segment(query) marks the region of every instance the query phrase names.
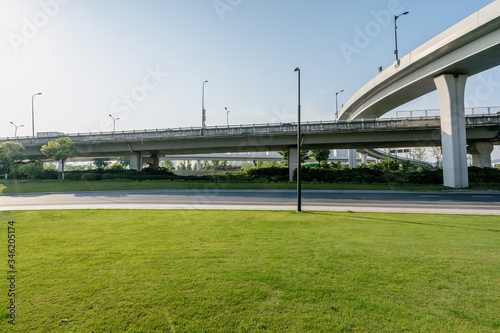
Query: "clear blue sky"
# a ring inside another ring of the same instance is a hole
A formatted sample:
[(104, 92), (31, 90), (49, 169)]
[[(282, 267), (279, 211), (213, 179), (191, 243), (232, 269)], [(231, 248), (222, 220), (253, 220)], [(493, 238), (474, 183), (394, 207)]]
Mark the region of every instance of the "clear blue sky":
[[(86, 132), (112, 129), (108, 113), (121, 118), (116, 124), (118, 130), (196, 126), (201, 125), (201, 90), (203, 81), (207, 79), (206, 94), (207, 125), (226, 125), (225, 106), (230, 110), (229, 119), (231, 124), (295, 121), (296, 112), (296, 65), (302, 69), (303, 120), (332, 120), (335, 112), (335, 92), (344, 89), (339, 96), (339, 106), (378, 73), (378, 66), (388, 67), (394, 62), (394, 31), (392, 19), (385, 21), (383, 13), (394, 9), (411, 13), (398, 20), (399, 48), (401, 57), (488, 4), (492, 0), (367, 0), (345, 1), (317, 0), (95, 0), (2, 0), (0, 14), (0, 95), (0, 137), (13, 136), (14, 128), (9, 122), (24, 124), (18, 135), (31, 135), (31, 96), (40, 91), (43, 95), (35, 97), (36, 131)], [(467, 87), (467, 106), (500, 106), (500, 69), (493, 69), (470, 79)], [(368, 42), (348, 57), (342, 52), (342, 45), (355, 45), (356, 30), (373, 29)], [(438, 107), (437, 95), (433, 93), (398, 109), (422, 109)], [(490, 93), (478, 95), (475, 91), (486, 81), (493, 82)]]

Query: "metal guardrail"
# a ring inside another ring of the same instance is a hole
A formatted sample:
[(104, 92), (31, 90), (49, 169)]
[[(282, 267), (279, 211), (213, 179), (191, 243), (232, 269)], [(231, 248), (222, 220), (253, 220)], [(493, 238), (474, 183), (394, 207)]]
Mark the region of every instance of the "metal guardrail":
[[(183, 138), (223, 137), (236, 136), (259, 135), (294, 134), (297, 129), (297, 123), (276, 123), (230, 126), (211, 126), (204, 129), (197, 127), (170, 129), (153, 129), (126, 131), (104, 132), (76, 133), (50, 137), (32, 137), (2, 138), (0, 142), (14, 141), (33, 146), (45, 144), (60, 137), (70, 137), (74, 143), (134, 142), (146, 140), (150, 141)], [(427, 117), (419, 117), (366, 119), (353, 121), (307, 122), (301, 124), (301, 128), (304, 134), (328, 132), (339, 132), (390, 130), (397, 130), (440, 127), (440, 120), (439, 116)], [(487, 115), (466, 115), (466, 126), (500, 126), (500, 113)]]
[[(438, 116), (439, 118), (440, 113), (440, 109), (428, 109), (426, 110), (414, 110), (396, 111), (396, 118), (402, 118), (411, 117), (409, 118), (418, 117), (433, 117)], [(480, 116), (480, 115), (484, 116), (488, 115), (489, 116), (498, 114), (500, 111), (500, 106), (496, 106), (494, 107), (479, 107), (465, 108), (465, 112), (466, 116)]]

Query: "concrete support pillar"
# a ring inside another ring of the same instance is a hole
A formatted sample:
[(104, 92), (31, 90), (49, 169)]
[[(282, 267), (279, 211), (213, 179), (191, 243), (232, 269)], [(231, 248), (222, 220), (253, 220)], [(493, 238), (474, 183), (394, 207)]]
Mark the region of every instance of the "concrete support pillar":
[(297, 148), (290, 148), (288, 152), (288, 157), (289, 177), (289, 181), (293, 181), (293, 174), (294, 172), (297, 168), (297, 156), (298, 152)]
[(493, 142), (475, 142), (470, 144), (468, 148), (468, 153), (472, 155), (473, 162), (473, 166), (484, 168), (487, 167), (491, 167), (491, 154), (494, 148)]
[(368, 159), (368, 155), (366, 153), (362, 153), (364, 154), (361, 154), (361, 159), (362, 163), (367, 164)]
[(160, 169), (159, 168), (160, 157), (156, 154), (154, 154), (149, 157), (143, 157), (141, 163), (142, 166), (142, 163), (146, 163), (152, 168), (156, 170)]
[(197, 171), (201, 171), (201, 162), (199, 159), (197, 162)]
[(443, 167), (444, 185), (448, 187), (459, 188), (469, 187), (467, 164), (466, 130), (465, 121), (464, 94), (467, 76), (463, 75), (456, 76), (449, 74), (444, 74), (434, 79), (438, 92), (440, 103), (441, 127), (441, 135), (443, 155)]
[(132, 153), (130, 156), (130, 169), (133, 170), (141, 171), (142, 169), (142, 158), (141, 154), (137, 153)]
[(349, 149), (348, 152), (348, 163), (350, 168), (356, 168), (357, 164), (357, 150), (355, 149)]
[(153, 168), (156, 170), (160, 169), (159, 168), (160, 159), (159, 155), (155, 154), (154, 154), (151, 156), (153, 160)]

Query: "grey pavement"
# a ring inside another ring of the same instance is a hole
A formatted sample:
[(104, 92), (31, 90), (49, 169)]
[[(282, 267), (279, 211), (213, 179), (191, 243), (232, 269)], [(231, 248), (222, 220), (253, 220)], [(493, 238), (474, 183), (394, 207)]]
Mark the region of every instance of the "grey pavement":
[[(296, 191), (280, 190), (276, 191), (262, 190), (153, 190), (151, 191), (128, 191), (94, 192), (18, 194), (0, 196), (0, 211), (66, 209), (215, 209), (238, 210), (296, 210), (297, 204)], [(302, 191), (302, 209), (313, 211), (391, 212), (398, 213), (474, 214), (483, 215), (500, 215), (500, 192), (490, 192), (486, 191), (474, 192), (465, 191), (433, 192), (372, 191)]]

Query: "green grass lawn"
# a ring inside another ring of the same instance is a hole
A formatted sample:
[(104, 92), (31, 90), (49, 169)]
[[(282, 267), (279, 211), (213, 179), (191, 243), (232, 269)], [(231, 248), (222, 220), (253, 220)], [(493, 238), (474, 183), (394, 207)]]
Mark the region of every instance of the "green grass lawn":
[(344, 213), (241, 212), (233, 211), (133, 211), (82, 210), (66, 211), (0, 212), (1, 229), (0, 248), (3, 252), (2, 272), (7, 276), (7, 221), (16, 220), (17, 300), (17, 325), (13, 327), (7, 323), (8, 280), (4, 278), (0, 282), (1, 315), (0, 332), (339, 332), (500, 332), (500, 221), (498, 217), (474, 216)]
[[(144, 190), (169, 189), (244, 189), (267, 190), (292, 190), (296, 189), (296, 183), (292, 182), (286, 183), (260, 183), (256, 182), (240, 183), (216, 183), (189, 181), (191, 182), (171, 181), (73, 181), (30, 181), (0, 180), (0, 194), (55, 192), (99, 191)], [(302, 188), (306, 190), (410, 190), (437, 191), (450, 189), (440, 185), (418, 185), (396, 184), (341, 184), (319, 183), (303, 183)], [(470, 190), (500, 190), (500, 185), (471, 185)]]

